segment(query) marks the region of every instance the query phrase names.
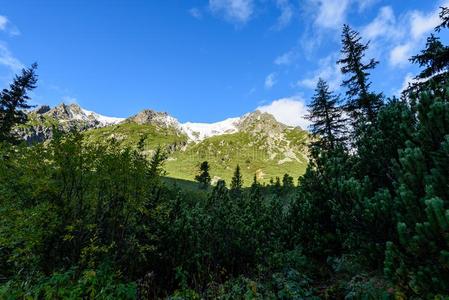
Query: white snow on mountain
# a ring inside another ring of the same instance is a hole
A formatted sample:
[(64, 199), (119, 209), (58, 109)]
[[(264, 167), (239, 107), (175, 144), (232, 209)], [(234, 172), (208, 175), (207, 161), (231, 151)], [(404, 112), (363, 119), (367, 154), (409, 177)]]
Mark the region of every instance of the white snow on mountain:
[(117, 124), (125, 120), (125, 118), (111, 117), (105, 116), (89, 110), (81, 109), (84, 114), (88, 117), (92, 117), (99, 121), (102, 125), (110, 125)]
[(189, 138), (190, 139), (196, 142), (212, 136), (238, 132), (237, 125), (241, 118), (238, 117), (234, 118), (229, 118), (225, 120), (219, 122), (211, 123), (199, 123), (187, 122), (179, 125), (185, 134), (186, 133)]

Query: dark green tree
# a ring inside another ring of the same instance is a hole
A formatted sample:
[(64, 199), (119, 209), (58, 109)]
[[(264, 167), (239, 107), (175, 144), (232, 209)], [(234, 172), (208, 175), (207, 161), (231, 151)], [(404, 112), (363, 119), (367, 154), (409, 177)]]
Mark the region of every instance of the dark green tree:
[(435, 29), (438, 33), (439, 32), (444, 28), (448, 28), (449, 26), (449, 8), (447, 7), (441, 7), (441, 11), (440, 11), (439, 15), (441, 22)]
[(314, 96), (313, 95), (312, 100), (308, 107), (309, 114), (307, 115), (307, 119), (311, 121), (310, 131), (315, 136), (315, 140), (312, 144), (312, 147), (317, 146), (324, 150), (331, 150), (335, 148), (336, 144), (343, 141), (345, 130), (345, 120), (342, 115), (343, 111), (338, 105), (339, 98), (330, 91), (328, 85), (321, 77), (318, 81)]
[(211, 181), (211, 178), (209, 172), (210, 167), (207, 161), (205, 161), (201, 163), (199, 169), (199, 173), (200, 174), (196, 175), (195, 180), (199, 182), (202, 188), (207, 188)]
[[(429, 84), (429, 79), (433, 78), (433, 82), (448, 83), (447, 77), (449, 69), (449, 47), (444, 45), (439, 38), (432, 33), (428, 38), (424, 49), (418, 54), (410, 58), (410, 61), (423, 69), (415, 78), (415, 82), (409, 84), (409, 87), (403, 92), (403, 96), (407, 96), (412, 92), (416, 93), (427, 89)], [(443, 29), (448, 28), (449, 20), (449, 9), (446, 7), (441, 7), (441, 11), (439, 15), (441, 20), (441, 24), (435, 28), (435, 32), (439, 32)]]
[(369, 79), (370, 71), (379, 63), (374, 59), (369, 59), (368, 62), (364, 62), (365, 56), (368, 49), (369, 43), (364, 44), (359, 33), (345, 24), (342, 33), (342, 48), (341, 50), (342, 58), (336, 62), (341, 65), (341, 72), (349, 77), (343, 80), (342, 86), (347, 88), (346, 94), (348, 98), (346, 105), (346, 109), (356, 123), (364, 119), (370, 122), (374, 122), (378, 110), (382, 105), (382, 96), (370, 92), (370, 87), (371, 83)]
[[(407, 143), (405, 148), (400, 151), (397, 169), (397, 178), (394, 202), (398, 220), (397, 227), (398, 239), (390, 242), (387, 246), (385, 264), (385, 273), (398, 287), (409, 295), (415, 295), (423, 299), (437, 298), (442, 295), (447, 295), (449, 288), (449, 163), (449, 93), (446, 85), (442, 86), (436, 85), (433, 90), (428, 90), (420, 94), (417, 103), (417, 122), (416, 131)], [(435, 90), (440, 91), (444, 90), (445, 94), (441, 96)]]
[(289, 190), (293, 189), (294, 187), (293, 177), (287, 174), (287, 173), (283, 175), (282, 183), (283, 189), (288, 191)]
[(431, 34), (427, 39), (425, 49), (421, 51), (421, 53), (410, 58), (411, 62), (418, 65), (419, 67), (424, 68), (415, 78), (421, 81), (428, 79), (436, 75), (442, 76), (441, 75), (448, 72), (449, 68), (449, 48), (441, 43), (440, 39), (433, 34)]
[(237, 165), (232, 178), (230, 188), (232, 193), (237, 194), (239, 194), (241, 191), (243, 184), (243, 179), (241, 174), (239, 165)]
[(30, 99), (28, 93), (36, 87), (37, 79), (36, 71), (37, 67), (37, 64), (33, 64), (29, 69), (23, 69), (20, 75), (16, 75), (13, 81), (10, 85), (8, 89), (3, 89), (0, 93), (0, 142), (5, 141), (10, 141), (14, 140), (11, 131), (14, 126), (18, 124), (24, 124), (27, 120), (27, 114), (23, 111), (32, 107), (27, 103)]

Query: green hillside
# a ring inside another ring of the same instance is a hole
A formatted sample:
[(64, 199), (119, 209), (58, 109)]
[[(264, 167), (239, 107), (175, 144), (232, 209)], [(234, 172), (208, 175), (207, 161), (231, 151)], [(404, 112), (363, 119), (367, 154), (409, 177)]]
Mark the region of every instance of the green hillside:
[(150, 156), (156, 147), (160, 146), (168, 152), (168, 158), (165, 164), (165, 168), (169, 177), (183, 179), (192, 181), (197, 173), (199, 164), (206, 159), (210, 164), (212, 178), (229, 181), (237, 164), (241, 166), (242, 172), (246, 186), (251, 183), (255, 174), (261, 182), (269, 182), (270, 178), (281, 177), (286, 173), (296, 178), (303, 174), (307, 165), (306, 152), (304, 144), (308, 135), (300, 129), (285, 129), (282, 137), (275, 140), (271, 137), (245, 132), (240, 132), (215, 136), (205, 139), (197, 143), (191, 142), (187, 143), (187, 137), (172, 127), (164, 128), (158, 126), (131, 122), (89, 130), (84, 133), (87, 142), (107, 142), (114, 138), (123, 147), (137, 147), (140, 140), (144, 138), (144, 151)]
[(148, 124), (139, 124), (131, 122), (88, 130), (84, 133), (87, 141), (92, 142), (100, 141), (101, 142), (107, 142), (114, 139), (123, 147), (137, 147), (141, 139), (144, 139), (144, 150), (150, 154), (151, 154), (153, 150), (159, 146), (171, 152), (186, 144), (187, 140), (187, 137), (172, 128), (163, 128)]
[[(304, 151), (303, 143), (307, 136), (303, 131), (296, 130), (286, 130), (289, 139), (281, 142), (271, 149), (268, 148), (269, 143), (266, 138), (257, 139), (252, 135), (245, 132), (241, 132), (211, 137), (204, 140), (197, 144), (190, 144), (185, 151), (178, 151), (170, 157), (165, 166), (169, 176), (190, 180), (194, 178), (198, 171), (199, 164), (203, 161), (208, 161), (210, 165), (212, 178), (219, 178), (229, 182), (237, 164), (240, 165), (245, 185), (250, 185), (255, 174), (260, 182), (269, 182), (270, 178), (281, 177), (286, 173), (296, 178), (303, 174), (307, 165), (306, 157), (303, 155)], [(285, 159), (285, 155), (287, 151), (295, 158)], [(286, 144), (290, 144), (288, 148)]]

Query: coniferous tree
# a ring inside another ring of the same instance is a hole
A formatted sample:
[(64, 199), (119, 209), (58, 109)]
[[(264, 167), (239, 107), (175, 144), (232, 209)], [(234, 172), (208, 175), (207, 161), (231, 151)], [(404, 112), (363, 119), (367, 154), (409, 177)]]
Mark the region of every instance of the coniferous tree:
[(160, 176), (162, 176), (166, 174), (165, 170), (163, 169), (163, 165), (165, 161), (167, 158), (167, 154), (163, 151), (161, 147), (157, 147), (150, 161), (149, 168), (150, 175), (154, 178)]
[(411, 62), (425, 68), (415, 77), (421, 83), (434, 76), (440, 76), (447, 74), (449, 67), (449, 48), (441, 43), (440, 39), (433, 34), (431, 34), (427, 39), (425, 49), (421, 51), (421, 53), (410, 58)]
[(441, 10), (439, 14), (439, 19), (440, 17), (441, 22), (435, 29), (435, 31), (439, 32), (444, 28), (449, 28), (449, 8), (447, 7), (441, 7)]
[(239, 194), (241, 191), (243, 184), (243, 179), (241, 174), (239, 165), (237, 165), (232, 178), (231, 183), (231, 187), (230, 185), (231, 191), (235, 194)]
[(9, 89), (4, 89), (0, 93), (0, 141), (10, 141), (15, 139), (11, 134), (12, 128), (17, 124), (22, 124), (26, 122), (28, 115), (23, 111), (32, 107), (27, 103), (30, 99), (27, 93), (36, 87), (37, 79), (36, 71), (37, 67), (37, 64), (33, 64), (29, 69), (23, 69), (21, 75), (16, 75), (12, 84), (10, 84)]
[(211, 181), (211, 178), (209, 172), (209, 165), (207, 161), (205, 161), (200, 164), (199, 173), (200, 174), (196, 175), (195, 180), (199, 182), (202, 188), (207, 188)]
[(286, 175), (285, 173), (282, 180), (282, 184), (285, 189), (290, 189), (294, 187), (293, 178), (294, 177), (292, 177), (286, 173)]
[(342, 115), (343, 111), (338, 106), (338, 97), (329, 91), (329, 86), (324, 80), (320, 78), (315, 89), (315, 93), (309, 106), (309, 113), (306, 118), (312, 122), (311, 129), (311, 133), (316, 137), (316, 141), (312, 142), (312, 146), (317, 146), (321, 148), (321, 150), (333, 150), (337, 144), (343, 140), (343, 135), (345, 131), (345, 120)]
[(378, 63), (375, 59), (370, 59), (366, 64), (364, 60), (369, 43), (364, 44), (358, 32), (352, 29), (346, 23), (343, 27), (342, 38), (342, 51), (341, 49), (342, 58), (336, 62), (341, 65), (341, 72), (349, 77), (343, 81), (342, 85), (347, 88), (346, 94), (348, 98), (346, 109), (350, 115), (354, 118), (355, 123), (364, 119), (372, 123), (375, 119), (376, 114), (382, 103), (381, 96), (370, 92), (370, 87), (371, 83), (369, 79), (369, 71), (375, 68)]
[(396, 195), (394, 200), (395, 210), (398, 215), (397, 232), (399, 238), (388, 243), (386, 252), (385, 267), (385, 274), (400, 288), (408, 294), (427, 299), (436, 298), (440, 295), (445, 295), (449, 289), (449, 174), (449, 97), (446, 85), (433, 87), (439, 91), (444, 90), (445, 94), (441, 97), (434, 91), (429, 89), (421, 93), (417, 102), (417, 115), (418, 123), (416, 131), (400, 153), (397, 170)]

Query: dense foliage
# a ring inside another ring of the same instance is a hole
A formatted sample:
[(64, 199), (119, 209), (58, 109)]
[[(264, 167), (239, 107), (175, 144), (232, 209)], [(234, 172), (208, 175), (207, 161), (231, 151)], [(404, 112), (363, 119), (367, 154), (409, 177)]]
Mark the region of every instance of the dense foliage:
[[(165, 154), (160, 148), (147, 158), (141, 140), (137, 149), (118, 147), (114, 141), (106, 146), (86, 141), (84, 136), (76, 132), (55, 136), (49, 143), (29, 146), (3, 142), (0, 147), (0, 298), (70, 299), (87, 298), (114, 299), (120, 298), (221, 299), (447, 299), (449, 295), (449, 90), (447, 69), (449, 49), (431, 36), (426, 50), (411, 60), (425, 68), (420, 78), (426, 77), (401, 97), (385, 100), (382, 94), (371, 91), (368, 71), (375, 67), (376, 61), (363, 62), (367, 48), (359, 34), (346, 25), (343, 30), (342, 71), (347, 76), (342, 85), (348, 89), (346, 101), (342, 105), (324, 81), (320, 79), (309, 109), (309, 119), (313, 122), (308, 169), (296, 187), (291, 176), (273, 179), (269, 185), (261, 185), (255, 176), (251, 186), (244, 189), (240, 167), (236, 166), (229, 190), (222, 179), (211, 187), (208, 162), (202, 163), (197, 178), (199, 190), (190, 190), (168, 185), (163, 181)], [(447, 10), (443, 8), (441, 29), (447, 27)]]

